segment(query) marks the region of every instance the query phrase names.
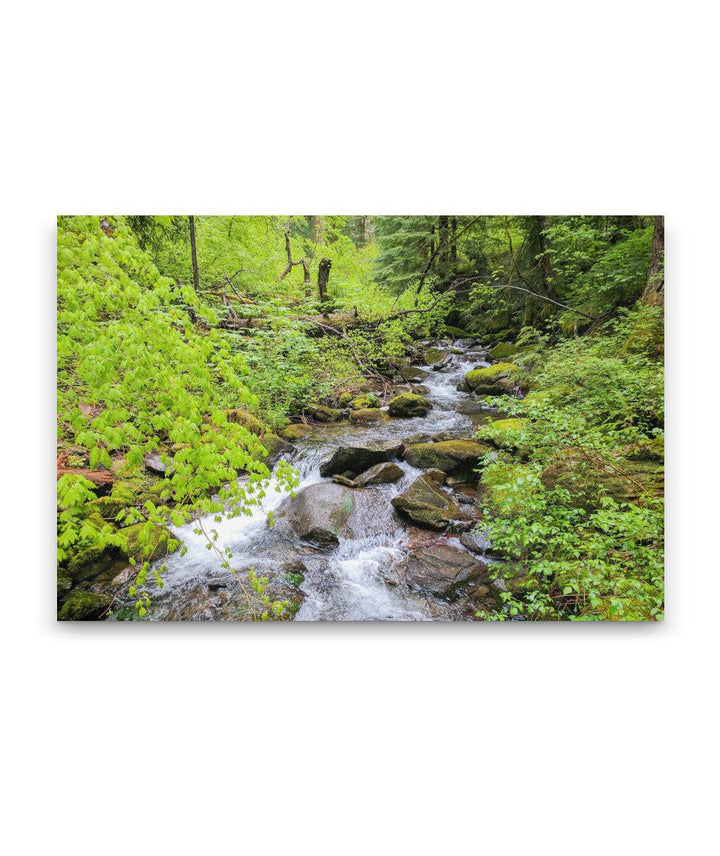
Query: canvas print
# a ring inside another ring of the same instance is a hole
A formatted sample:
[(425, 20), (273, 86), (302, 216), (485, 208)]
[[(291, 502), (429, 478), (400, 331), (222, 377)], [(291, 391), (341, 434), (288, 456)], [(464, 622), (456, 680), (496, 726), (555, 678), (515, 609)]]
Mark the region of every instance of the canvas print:
[(57, 619), (64, 621), (653, 621), (663, 619), (664, 225), (661, 215), (199, 216), (102, 215), (57, 217)]

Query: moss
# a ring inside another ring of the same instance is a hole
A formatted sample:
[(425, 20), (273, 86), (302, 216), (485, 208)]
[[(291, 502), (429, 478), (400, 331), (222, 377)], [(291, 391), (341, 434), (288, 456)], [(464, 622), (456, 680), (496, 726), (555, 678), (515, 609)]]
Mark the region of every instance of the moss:
[(262, 421), (252, 414), (245, 410), (241, 409), (234, 409), (227, 412), (228, 421), (232, 423), (240, 424), (252, 433), (258, 436), (264, 432), (266, 428)]
[[(106, 522), (114, 522), (118, 514), (133, 502), (127, 503), (120, 501), (113, 493), (111, 496), (101, 497), (88, 503), (87, 507), (90, 514), (95, 516)], [(132, 497), (134, 500), (134, 493)]]
[(370, 393), (365, 395), (354, 398), (349, 402), (349, 406), (354, 410), (358, 410), (379, 407), (379, 401), (376, 395)]
[(507, 362), (500, 362), (487, 367), (472, 370), (465, 375), (465, 382), (469, 388), (481, 394), (499, 394), (510, 391), (515, 387), (521, 370), (516, 364)]
[(410, 393), (404, 393), (390, 400), (389, 405), (389, 410), (390, 416), (397, 417), (410, 417), (423, 416), (430, 410), (432, 406), (428, 399), (421, 395)]
[(353, 410), (350, 414), (349, 419), (352, 424), (369, 424), (389, 421), (390, 418), (386, 412), (375, 407), (363, 409)]
[(305, 412), (313, 419), (319, 422), (328, 422), (337, 421), (342, 418), (342, 410), (324, 405), (312, 403), (305, 406)]
[(490, 449), (489, 445), (471, 440), (461, 440), (444, 441), (435, 443), (422, 443), (407, 446), (404, 451), (404, 458), (412, 466), (427, 470), (431, 469), (440, 470), (446, 474), (471, 478), (476, 478), (475, 471), (479, 464), (480, 460)]
[(460, 506), (432, 480), (428, 476), (424, 475), (418, 478), (403, 492), (392, 499), (391, 503), (400, 514), (418, 525), (441, 531), (445, 529), (454, 521), (462, 517)]
[(101, 618), (111, 605), (112, 599), (111, 595), (80, 590), (74, 590), (67, 598), (58, 613), (58, 619), (63, 621), (84, 620), (96, 620)]
[(165, 528), (145, 523), (139, 523), (120, 529), (114, 539), (114, 544), (124, 555), (137, 561), (154, 560), (161, 558), (171, 552), (170, 543), (174, 538), (173, 534)]
[(345, 407), (349, 405), (353, 398), (352, 394), (347, 392), (343, 392), (338, 398), (338, 402), (341, 407)]
[(62, 570), (58, 569), (57, 578), (57, 596), (59, 600), (71, 590), (73, 586), (73, 582), (72, 578), (66, 575)]
[(397, 367), (398, 372), (405, 382), (410, 383), (420, 383), (429, 377), (429, 372), (415, 367), (405, 362), (400, 362)]
[(297, 423), (286, 426), (279, 433), (280, 437), (284, 440), (291, 443), (302, 438), (310, 430), (308, 425)]
[(284, 453), (290, 453), (294, 451), (294, 447), (287, 441), (272, 432), (266, 432), (260, 438), (261, 443), (268, 453), (265, 463), (271, 462)]
[(438, 362), (448, 355), (448, 351), (433, 347), (426, 349), (424, 356), (426, 365), (432, 365)]
[(503, 360), (516, 354), (519, 350), (518, 346), (510, 343), (499, 343), (492, 348), (489, 353), (494, 360)]

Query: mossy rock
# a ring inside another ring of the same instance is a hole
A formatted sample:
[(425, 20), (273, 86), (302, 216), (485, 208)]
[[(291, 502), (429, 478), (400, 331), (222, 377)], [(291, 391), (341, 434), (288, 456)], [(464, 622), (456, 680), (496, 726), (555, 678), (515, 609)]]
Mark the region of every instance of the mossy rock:
[[(114, 523), (118, 514), (134, 502), (127, 503), (120, 501), (113, 493), (109, 496), (99, 498), (87, 503), (87, 507), (90, 514), (96, 515), (105, 522)], [(133, 494), (133, 500), (136, 495)]]
[(410, 383), (421, 383), (429, 377), (429, 372), (415, 367), (407, 363), (400, 363), (397, 368), (398, 372), (405, 382)]
[(486, 444), (468, 439), (460, 439), (431, 443), (423, 443), (406, 446), (404, 450), (404, 459), (412, 466), (426, 470), (439, 470), (445, 473), (456, 477), (460, 476), (473, 480), (477, 479), (476, 470), (480, 463), (480, 459), (492, 448)]
[(260, 419), (247, 411), (242, 409), (232, 409), (227, 412), (228, 421), (232, 423), (240, 424), (252, 433), (258, 436), (266, 430), (266, 427)]
[(526, 419), (522, 418), (508, 418), (496, 420), (486, 425), (478, 432), (480, 436), (485, 437), (496, 446), (500, 448), (517, 448), (521, 433), (528, 423)]
[(300, 423), (295, 423), (285, 427), (279, 432), (279, 436), (286, 441), (292, 443), (303, 438), (310, 429), (307, 425)]
[(121, 552), (124, 557), (131, 558), (138, 562), (156, 560), (165, 556), (179, 546), (174, 535), (166, 528), (142, 522), (119, 530), (113, 538), (115, 549)]
[(266, 432), (260, 438), (261, 443), (268, 453), (265, 463), (270, 467), (284, 454), (291, 454), (296, 451), (293, 445), (272, 432)]
[(342, 417), (342, 410), (325, 405), (312, 403), (305, 406), (305, 413), (317, 422), (328, 422), (339, 421)]
[(347, 392), (343, 392), (338, 398), (338, 402), (341, 407), (346, 407), (350, 405), (350, 403), (353, 399), (353, 395)]
[(98, 593), (77, 589), (70, 593), (58, 612), (58, 619), (64, 621), (91, 620), (97, 620), (102, 618), (109, 608), (112, 602), (112, 597), (104, 593)]
[(58, 569), (57, 576), (57, 595), (58, 601), (65, 597), (72, 588), (74, 584), (72, 578), (65, 573), (60, 569)]
[(462, 512), (458, 504), (427, 475), (422, 475), (404, 491), (392, 499), (391, 503), (401, 515), (417, 525), (440, 531), (444, 530), (454, 522), (462, 517)]
[(479, 394), (501, 394), (512, 391), (516, 387), (520, 372), (520, 368), (516, 364), (507, 362), (499, 362), (487, 367), (472, 370), (465, 375), (465, 381), (468, 387)]
[(391, 419), (386, 412), (375, 407), (350, 411), (349, 420), (352, 424), (361, 425), (381, 423), (389, 421)]
[(408, 418), (412, 417), (425, 416), (432, 406), (428, 399), (421, 395), (410, 393), (404, 393), (390, 400), (389, 405), (389, 412), (392, 417)]
[(404, 471), (396, 464), (392, 462), (385, 462), (375, 465), (356, 477), (354, 481), (354, 486), (363, 487), (378, 484), (394, 483), (400, 480), (404, 475)]
[(504, 360), (515, 355), (519, 350), (518, 346), (510, 343), (499, 343), (490, 349), (489, 353), (494, 360)]
[(354, 398), (349, 402), (349, 406), (354, 410), (359, 410), (372, 408), (376, 408), (380, 406), (377, 396), (371, 393)]
[(449, 355), (449, 352), (435, 347), (430, 347), (425, 352), (424, 357), (426, 365), (434, 365)]

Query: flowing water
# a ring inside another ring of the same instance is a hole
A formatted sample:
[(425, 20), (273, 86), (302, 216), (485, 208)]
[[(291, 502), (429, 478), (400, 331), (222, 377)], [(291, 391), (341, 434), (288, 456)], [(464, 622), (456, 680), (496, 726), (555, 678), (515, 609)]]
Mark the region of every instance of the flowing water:
[[(303, 601), (294, 619), (298, 621), (337, 620), (447, 620), (461, 617), (457, 606), (429, 595), (424, 595), (397, 584), (393, 570), (405, 557), (412, 537), (415, 544), (438, 542), (460, 545), (458, 539), (427, 532), (405, 525), (394, 512), (381, 515), (368, 514), (359, 537), (341, 538), (338, 546), (320, 549), (308, 545), (281, 527), (270, 528), (267, 524), (267, 511), (276, 510), (287, 497), (272, 480), (261, 505), (252, 509), (252, 514), (216, 522), (212, 516), (202, 520), (205, 530), (216, 529), (220, 546), (231, 548), (233, 567), (242, 570), (255, 569), (257, 574), (277, 578), (277, 569), (298, 560), (304, 564)], [(455, 342), (456, 353), (449, 368), (431, 372), (422, 382), (433, 407), (424, 418), (395, 419), (374, 425), (357, 426), (346, 423), (316, 426), (296, 445), (298, 452), (290, 460), (300, 476), (300, 488), (324, 481), (319, 472), (320, 464), (329, 458), (338, 446), (366, 446), (419, 434), (432, 435), (442, 431), (470, 437), (476, 426), (489, 418), (492, 411), (482, 407), (474, 397), (456, 388), (473, 366), (488, 364), (471, 342)], [(207, 549), (207, 539), (190, 524), (174, 531), (187, 547), (184, 557), (177, 553), (167, 557), (163, 588), (149, 587), (152, 604), (149, 617), (156, 619), (181, 619), (232, 620), (242, 617), (242, 595), (231, 572), (220, 569), (217, 557)], [(401, 461), (404, 477), (396, 483), (374, 487), (390, 498), (405, 490), (422, 472)], [(268, 594), (283, 597), (271, 584)]]

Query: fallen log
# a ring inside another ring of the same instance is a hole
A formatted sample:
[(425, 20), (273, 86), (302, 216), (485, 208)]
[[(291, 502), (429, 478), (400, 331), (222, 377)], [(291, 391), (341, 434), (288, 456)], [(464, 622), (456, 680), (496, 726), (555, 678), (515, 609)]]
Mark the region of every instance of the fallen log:
[(95, 470), (84, 468), (78, 468), (68, 467), (65, 465), (70, 452), (61, 452), (57, 457), (57, 479), (66, 474), (75, 474), (80, 475), (92, 482), (98, 490), (99, 494), (109, 493), (112, 487), (114, 480), (114, 475), (107, 469)]

